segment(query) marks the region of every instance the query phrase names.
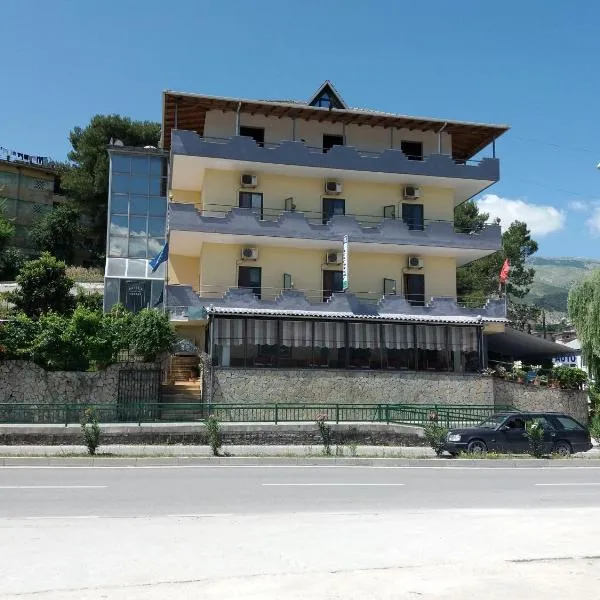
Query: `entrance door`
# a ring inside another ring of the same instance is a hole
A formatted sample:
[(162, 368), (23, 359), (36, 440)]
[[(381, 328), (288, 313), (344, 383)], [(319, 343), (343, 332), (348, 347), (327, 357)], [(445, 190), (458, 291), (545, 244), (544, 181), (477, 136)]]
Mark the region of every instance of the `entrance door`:
[(323, 198), (322, 221), (323, 224), (327, 224), (331, 218), (335, 215), (345, 215), (345, 200), (340, 198)]
[(412, 274), (408, 274), (404, 276), (404, 294), (409, 303), (414, 306), (424, 306), (425, 302), (425, 296), (424, 275)]
[(424, 210), (422, 204), (402, 203), (402, 220), (407, 225), (409, 230), (415, 230), (422, 231), (424, 228)]
[(250, 288), (259, 299), (261, 298), (261, 267), (252, 267), (240, 266), (238, 269), (238, 288)]
[(344, 137), (341, 135), (337, 135), (323, 134), (323, 152), (325, 153), (334, 146), (344, 146)]
[(343, 292), (343, 271), (325, 270), (323, 272), (323, 302), (330, 298), (333, 292)]

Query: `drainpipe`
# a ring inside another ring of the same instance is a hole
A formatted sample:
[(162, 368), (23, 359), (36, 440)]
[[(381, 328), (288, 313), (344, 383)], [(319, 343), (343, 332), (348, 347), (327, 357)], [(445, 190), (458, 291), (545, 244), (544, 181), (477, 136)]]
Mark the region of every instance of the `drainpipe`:
[(235, 125), (235, 135), (237, 136), (239, 135), (240, 127), (240, 115), (241, 107), (242, 103), (240, 102), (239, 101), (236, 112)]
[(292, 140), (295, 141), (296, 139), (296, 117), (292, 118)]
[(446, 121), (438, 131), (437, 133), (438, 137), (438, 154), (442, 154), (442, 137), (441, 135), (447, 125)]

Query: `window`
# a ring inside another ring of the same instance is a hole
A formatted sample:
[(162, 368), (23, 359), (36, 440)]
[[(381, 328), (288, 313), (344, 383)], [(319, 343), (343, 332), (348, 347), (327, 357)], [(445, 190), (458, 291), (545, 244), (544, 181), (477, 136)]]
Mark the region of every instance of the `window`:
[(345, 215), (345, 200), (340, 198), (323, 198), (322, 221), (323, 224), (327, 224), (334, 215)]
[(325, 301), (331, 297), (332, 293), (337, 292), (343, 292), (343, 271), (323, 270), (323, 301)]
[(291, 289), (293, 288), (292, 275), (288, 273), (284, 273), (283, 276), (283, 289), (286, 290)]
[(404, 277), (404, 295), (411, 305), (416, 306), (425, 306), (425, 290), (424, 275), (410, 274), (406, 274)]
[(568, 431), (582, 431), (584, 430), (583, 426), (582, 426), (573, 419), (569, 417), (563, 416), (558, 416), (554, 418), (559, 424), (562, 429)]
[(394, 279), (384, 278), (383, 281), (383, 294), (386, 295), (395, 295), (396, 293), (396, 280)]
[(253, 127), (247, 126), (240, 126), (239, 135), (252, 138), (258, 145), (262, 147), (264, 146), (265, 132), (264, 128)]
[(424, 227), (424, 208), (422, 204), (402, 203), (402, 220), (407, 225), (409, 230), (423, 231)]
[(318, 107), (330, 108), (332, 105), (331, 99), (325, 91), (316, 101), (314, 105)]
[(395, 219), (396, 217), (396, 206), (394, 205), (388, 205), (383, 207), (384, 218), (389, 219)]
[(401, 151), (411, 160), (423, 160), (423, 146), (422, 142), (408, 141), (401, 141)]
[(250, 267), (240, 266), (238, 269), (238, 287), (243, 288), (250, 288), (259, 299), (261, 298), (261, 267)]
[(239, 194), (239, 207), (249, 209), (257, 215), (261, 220), (263, 216), (263, 194), (261, 193), (240, 191)]
[(344, 137), (341, 135), (337, 135), (323, 134), (323, 152), (325, 153), (334, 146), (344, 146)]

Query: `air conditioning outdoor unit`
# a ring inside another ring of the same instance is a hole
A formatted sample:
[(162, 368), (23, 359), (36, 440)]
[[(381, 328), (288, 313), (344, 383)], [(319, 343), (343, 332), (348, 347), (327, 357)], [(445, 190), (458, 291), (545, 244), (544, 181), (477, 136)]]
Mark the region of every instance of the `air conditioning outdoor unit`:
[(337, 251), (327, 251), (326, 256), (326, 264), (341, 264), (343, 259), (342, 253)]
[(424, 263), (423, 259), (417, 256), (409, 256), (408, 259), (408, 267), (411, 269), (421, 269), (424, 267)]
[(258, 183), (257, 176), (252, 174), (245, 173), (241, 175), (241, 187), (248, 188), (253, 188), (257, 187)]
[(252, 247), (244, 247), (241, 252), (241, 256), (242, 260), (257, 260), (258, 258), (258, 248)]
[(340, 182), (331, 180), (325, 182), (325, 192), (328, 194), (341, 194), (342, 192), (342, 185)]
[(415, 200), (419, 198), (421, 194), (420, 189), (416, 186), (412, 185), (408, 185), (404, 187), (403, 194), (403, 198), (406, 200)]

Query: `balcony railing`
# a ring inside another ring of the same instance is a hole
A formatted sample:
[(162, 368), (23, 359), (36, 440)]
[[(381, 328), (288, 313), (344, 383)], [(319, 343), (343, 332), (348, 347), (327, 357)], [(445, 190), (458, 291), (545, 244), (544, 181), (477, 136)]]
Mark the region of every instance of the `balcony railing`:
[(341, 240), (344, 235), (349, 235), (352, 241), (358, 242), (462, 248), (495, 251), (501, 246), (501, 227), (495, 223), (486, 225), (476, 232), (458, 232), (453, 222), (427, 219), (420, 221), (413, 220), (405, 222), (401, 219), (389, 218), (373, 215), (333, 215), (328, 221), (321, 212), (279, 211), (270, 208), (262, 210), (215, 205), (209, 205), (199, 210), (194, 205), (171, 202), (170, 207), (170, 231), (193, 231), (207, 233), (249, 235), (320, 240)]
[(181, 155), (261, 163), (279, 164), (331, 169), (339, 169), (368, 172), (389, 173), (478, 180), (493, 182), (499, 180), (499, 161), (495, 158), (484, 158), (479, 161), (454, 160), (452, 156), (441, 154), (424, 155), (423, 160), (417, 160), (404, 154), (400, 149), (387, 149), (377, 152), (363, 150), (350, 146), (334, 146), (326, 151), (321, 148), (312, 147), (301, 141), (283, 141), (275, 143), (257, 143), (251, 138), (243, 136), (233, 136), (229, 138), (216, 138), (204, 137), (192, 131), (173, 130), (171, 147), (173, 156)]

